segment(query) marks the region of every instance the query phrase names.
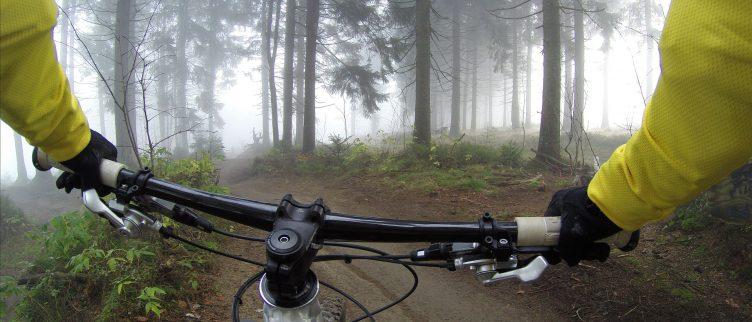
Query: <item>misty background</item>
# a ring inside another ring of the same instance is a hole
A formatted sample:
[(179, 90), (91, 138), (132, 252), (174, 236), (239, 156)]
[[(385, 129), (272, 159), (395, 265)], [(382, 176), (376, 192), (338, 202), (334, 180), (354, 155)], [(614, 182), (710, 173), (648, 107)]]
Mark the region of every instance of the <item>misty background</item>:
[[(130, 45), (142, 65), (133, 67), (131, 83), (136, 124), (144, 124), (145, 117), (138, 107), (147, 106), (154, 140), (172, 135), (180, 129), (180, 120), (159, 120), (160, 112), (177, 116), (180, 102), (175, 93), (175, 53), (181, 19), (187, 19), (188, 31), (184, 36), (186, 64), (184, 99), (190, 131), (186, 136), (187, 144), (196, 147), (197, 140), (220, 140), (228, 157), (236, 156), (263, 134), (265, 114), (262, 110), (263, 73), (262, 66), (264, 26), (277, 34), (275, 73), (281, 140), (285, 45), (285, 5), (276, 5), (273, 13), (263, 1), (140, 1), (132, 1)], [(476, 66), (477, 132), (489, 128), (508, 128), (512, 126), (512, 99), (518, 100), (521, 127), (527, 127), (528, 133), (536, 134), (542, 105), (543, 53), (542, 21), (539, 1), (437, 1), (432, 2), (432, 65), (431, 82), (432, 130), (438, 133), (451, 125), (449, 108), (452, 98), (452, 6), (460, 6), (459, 34), (461, 43), (461, 103), (466, 110), (471, 104), (473, 66)], [(582, 1), (584, 16), (584, 126), (586, 131), (630, 132), (639, 127), (645, 104), (659, 76), (658, 40), (670, 1), (591, 1)], [(392, 59), (390, 72), (385, 72), (379, 54), (361, 43), (368, 38), (355, 34), (333, 15), (327, 16), (324, 7), (320, 22), (316, 90), (316, 142), (327, 142), (331, 134), (361, 137), (406, 133), (412, 131), (412, 105), (415, 96), (410, 64), (416, 59), (410, 49)], [(123, 1), (101, 0), (57, 0), (61, 10), (54, 33), (59, 58), (92, 128), (116, 143), (115, 109), (111, 95), (103, 85), (103, 77), (114, 90), (113, 69), (117, 10)], [(383, 96), (369, 103), (342, 90), (349, 84), (335, 84), (328, 67), (346, 61), (377, 70), (380, 79), (373, 87)], [(12, 130), (3, 122), (1, 136), (1, 177), (4, 184), (17, 179), (16, 144)], [(562, 50), (562, 77), (574, 77), (572, 70), (566, 75), (566, 65), (574, 66), (566, 42), (574, 42), (573, 27), (574, 10), (566, 10), (580, 2), (562, 1), (561, 20)], [(376, 15), (388, 20), (395, 2), (371, 1), (366, 4)], [(377, 34), (389, 37), (411, 37), (396, 23), (382, 23)], [(32, 148), (23, 140), (21, 145), (29, 179), (35, 175), (30, 159)], [(187, 145), (176, 135), (160, 143), (172, 152)], [(512, 94), (513, 63), (519, 72), (516, 98)], [(561, 102), (563, 112), (573, 101), (563, 94)], [(645, 8), (651, 6), (650, 25), (645, 24)], [(298, 3), (297, 14), (304, 17), (305, 3)], [(298, 43), (306, 31), (298, 27), (295, 32)], [(146, 135), (135, 138), (140, 146), (146, 145)], [(524, 124), (527, 104), (530, 108), (530, 123)], [(526, 70), (530, 65), (530, 85), (526, 90)], [(140, 72), (147, 89), (142, 91), (138, 83)], [(359, 21), (355, 29), (368, 28), (367, 22)], [(603, 124), (604, 105), (609, 114), (607, 124)], [(567, 79), (561, 79), (562, 92), (566, 90)], [(271, 118), (267, 115), (267, 131), (271, 132)], [(272, 13), (272, 21), (264, 20), (268, 12)], [(299, 131), (297, 122), (293, 120), (295, 134)], [(470, 125), (468, 115), (462, 130)], [(170, 93), (160, 98), (158, 91)], [(610, 38), (603, 38), (608, 27)], [(474, 53), (468, 44), (476, 44)]]

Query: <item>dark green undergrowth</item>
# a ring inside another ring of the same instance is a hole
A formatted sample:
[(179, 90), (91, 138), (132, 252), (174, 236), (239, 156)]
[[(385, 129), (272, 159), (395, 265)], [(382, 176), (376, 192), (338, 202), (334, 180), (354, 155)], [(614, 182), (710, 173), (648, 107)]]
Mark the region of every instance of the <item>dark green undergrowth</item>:
[(502, 176), (513, 174), (520, 174), (525, 163), (522, 148), (511, 142), (498, 146), (458, 142), (433, 144), (430, 148), (414, 145), (395, 151), (378, 148), (356, 139), (351, 142), (339, 136), (331, 136), (329, 144), (319, 146), (314, 154), (310, 155), (289, 150), (273, 149), (265, 156), (255, 159), (252, 168), (253, 174), (268, 174), (291, 173), (307, 175), (331, 175), (346, 177), (369, 175), (377, 176), (391, 184), (395, 184), (402, 187), (423, 190), (433, 190), (441, 188), (462, 189), (481, 191), (489, 188), (494, 180)]
[(710, 196), (711, 192), (705, 192), (687, 204), (675, 210), (674, 217), (667, 223), (670, 229), (678, 230), (701, 241), (701, 245), (697, 246), (697, 251), (693, 252), (690, 256), (702, 257), (719, 258), (718, 263), (724, 267), (731, 275), (747, 285), (752, 286), (752, 225), (746, 224), (729, 223), (714, 217), (711, 213), (713, 203)]
[[(0, 294), (20, 296), (21, 300), (15, 308), (17, 319), (25, 321), (89, 321), (132, 320), (137, 316), (155, 318), (180, 319), (182, 315), (177, 305), (179, 301), (196, 302), (209, 285), (204, 286), (210, 263), (206, 255), (199, 250), (156, 236), (135, 240), (120, 236), (101, 218), (83, 210), (61, 214), (44, 225), (26, 233), (33, 255), (25, 267), (25, 287), (19, 287), (15, 281), (6, 277), (0, 280)], [(172, 160), (168, 154), (162, 152), (154, 161), (154, 172), (157, 177), (213, 192), (227, 192), (226, 188), (217, 185), (218, 172), (210, 158), (206, 155), (184, 160)], [(180, 229), (180, 234), (190, 238), (207, 240), (203, 234), (186, 229)], [(165, 225), (173, 225), (168, 219), (164, 218)], [(207, 244), (217, 244), (212, 239)]]

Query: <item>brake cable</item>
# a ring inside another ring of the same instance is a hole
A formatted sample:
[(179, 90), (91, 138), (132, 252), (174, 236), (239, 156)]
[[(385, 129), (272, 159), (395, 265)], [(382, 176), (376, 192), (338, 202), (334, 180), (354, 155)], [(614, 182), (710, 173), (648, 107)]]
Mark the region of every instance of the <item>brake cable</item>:
[[(370, 260), (401, 265), (410, 272), (413, 278), (413, 286), (399, 298), (371, 312), (357, 300), (345, 292), (323, 281), (319, 283), (342, 295), (361, 309), (365, 314), (357, 318), (353, 322), (369, 319), (375, 321), (373, 316), (390, 308), (402, 302), (414, 293), (419, 283), (419, 278), (415, 270), (410, 266), (418, 266), (451, 269), (451, 265), (447, 264), (409, 262), (400, 260), (402, 258), (409, 258), (409, 255), (391, 255), (381, 250), (361, 245), (337, 242), (323, 242), (323, 245), (361, 250), (374, 253), (381, 256), (372, 256), (341, 254), (337, 255), (321, 255), (316, 257), (314, 261), (327, 261), (342, 260), (348, 263), (354, 260)], [(162, 229), (160, 232), (167, 237), (215, 254), (258, 266), (264, 267), (263, 263), (213, 249), (203, 245), (185, 239), (173, 233), (171, 229)], [(230, 232), (217, 228), (209, 221), (192, 212), (192, 217), (203, 224), (187, 224), (194, 227), (200, 228), (206, 232), (214, 232), (227, 237), (257, 242), (266, 242), (265, 238), (243, 235)], [(235, 306), (237, 301), (243, 302), (236, 297), (243, 295), (249, 286), (257, 281), (262, 273), (260, 272), (248, 279), (238, 290), (233, 306), (233, 317), (237, 316), (239, 308)]]

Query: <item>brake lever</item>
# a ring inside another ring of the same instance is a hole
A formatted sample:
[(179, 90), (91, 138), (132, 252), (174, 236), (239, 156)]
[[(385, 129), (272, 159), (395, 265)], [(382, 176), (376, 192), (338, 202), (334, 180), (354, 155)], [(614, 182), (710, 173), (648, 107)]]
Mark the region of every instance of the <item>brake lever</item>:
[(112, 226), (116, 228), (119, 233), (125, 236), (132, 237), (132, 231), (126, 227), (125, 222), (118, 216), (100, 199), (98, 194), (95, 189), (89, 189), (82, 192), (82, 198), (84, 206), (90, 211), (108, 220)]
[(542, 256), (537, 256), (526, 265), (520, 268), (495, 274), (489, 278), (482, 281), (483, 285), (488, 285), (497, 282), (510, 279), (517, 279), (522, 282), (530, 282), (538, 279), (549, 265), (546, 259)]
[(158, 231), (162, 226), (161, 222), (153, 218), (138, 210), (121, 203), (114, 199), (110, 201), (107, 206), (99, 197), (95, 189), (89, 189), (82, 192), (83, 205), (90, 211), (108, 220), (113, 227), (122, 235), (132, 238), (137, 238), (143, 235), (142, 227), (146, 227), (154, 231)]

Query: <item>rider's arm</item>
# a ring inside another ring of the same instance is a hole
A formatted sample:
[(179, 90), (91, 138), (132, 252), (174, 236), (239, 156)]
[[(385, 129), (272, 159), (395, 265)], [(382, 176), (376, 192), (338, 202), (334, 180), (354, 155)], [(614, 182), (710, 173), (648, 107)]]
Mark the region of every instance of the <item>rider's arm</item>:
[(90, 131), (85, 117), (76, 99), (72, 94), (67, 80), (57, 60), (52, 36), (52, 32), (56, 19), (56, 6), (53, 0), (3, 0), (0, 4), (0, 118), (28, 140), (30, 144), (39, 147), (56, 160), (63, 161), (73, 158), (87, 145), (90, 139)]
[(752, 8), (747, 1), (704, 1), (674, 0), (671, 6), (660, 43), (662, 73), (653, 96), (646, 109), (641, 129), (624, 145), (618, 148), (595, 176), (589, 187), (588, 196), (616, 224), (625, 230), (634, 230), (651, 221), (659, 220), (671, 214), (677, 206), (687, 202), (752, 158), (752, 25), (749, 20), (752, 15)]

